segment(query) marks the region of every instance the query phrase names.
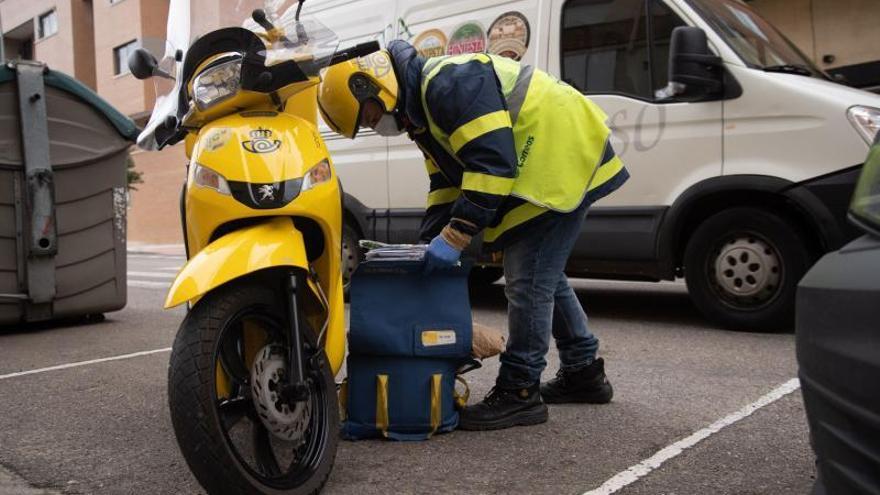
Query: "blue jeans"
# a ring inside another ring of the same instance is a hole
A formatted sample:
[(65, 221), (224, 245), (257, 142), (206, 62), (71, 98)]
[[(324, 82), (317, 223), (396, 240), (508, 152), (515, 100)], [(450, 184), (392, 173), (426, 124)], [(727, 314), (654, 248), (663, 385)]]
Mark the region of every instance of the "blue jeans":
[(526, 387), (538, 382), (545, 366), (551, 332), (556, 342), (562, 367), (575, 367), (589, 364), (595, 359), (599, 344), (598, 339), (589, 331), (587, 317), (564, 273), (566, 263), (580, 232), (588, 207), (586, 203), (578, 209), (555, 219), (546, 226), (518, 240), (504, 250), (504, 274), (506, 281), (505, 293), (508, 301), (508, 318), (509, 338), (506, 350), (500, 357), (501, 364), (497, 384), (503, 388), (517, 388)]

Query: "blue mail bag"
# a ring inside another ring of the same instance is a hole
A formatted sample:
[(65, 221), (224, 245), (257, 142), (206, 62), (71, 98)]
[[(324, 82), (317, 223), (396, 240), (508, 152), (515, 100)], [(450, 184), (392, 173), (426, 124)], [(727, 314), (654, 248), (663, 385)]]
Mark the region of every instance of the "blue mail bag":
[(422, 262), (369, 261), (360, 265), (352, 276), (349, 338), (348, 379), (341, 393), (346, 413), (342, 434), (349, 439), (378, 438), (384, 437), (399, 440), (425, 440), (435, 433), (452, 431), (458, 423), (455, 394), (456, 372), (461, 365), (470, 361), (472, 342), (472, 318), (467, 286), (467, 266), (424, 275)]

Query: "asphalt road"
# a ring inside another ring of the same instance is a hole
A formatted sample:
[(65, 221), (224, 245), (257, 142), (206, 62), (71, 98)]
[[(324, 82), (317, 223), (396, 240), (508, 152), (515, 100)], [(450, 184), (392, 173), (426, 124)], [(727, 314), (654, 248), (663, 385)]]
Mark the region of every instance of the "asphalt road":
[[(380, 441), (342, 442), (325, 494), (437, 493), (584, 493), (606, 484), (608, 494), (803, 494), (809, 492), (815, 473), (800, 391), (778, 388), (796, 376), (793, 334), (736, 333), (709, 326), (690, 304), (683, 285), (579, 281), (574, 282), (602, 344), (600, 349), (616, 393), (611, 405), (552, 406), (550, 421), (544, 425), (485, 433), (455, 432), (416, 444)], [(132, 254), (129, 264), (129, 304), (125, 310), (108, 315), (105, 322), (0, 329), (0, 494), (154, 494), (201, 493), (177, 449), (169, 419), (166, 396), (168, 353), (183, 310), (161, 311), (164, 291), (182, 259)], [(502, 289), (500, 285), (473, 298), (474, 316), (479, 323), (505, 329), (506, 313)], [(489, 391), (497, 371), (498, 359), (491, 359), (478, 371), (468, 375), (474, 401)], [(156, 352), (61, 369), (45, 368), (143, 352)], [(551, 351), (546, 377), (555, 372), (557, 361)], [(32, 369), (38, 373), (10, 375)]]

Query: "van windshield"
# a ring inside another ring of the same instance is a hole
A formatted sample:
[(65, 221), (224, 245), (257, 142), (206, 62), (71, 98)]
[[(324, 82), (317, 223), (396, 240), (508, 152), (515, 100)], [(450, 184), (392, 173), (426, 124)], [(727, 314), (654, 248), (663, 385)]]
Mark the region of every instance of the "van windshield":
[(790, 73), (826, 78), (828, 77), (773, 26), (744, 4), (736, 0), (688, 0), (703, 18), (741, 58), (751, 68)]

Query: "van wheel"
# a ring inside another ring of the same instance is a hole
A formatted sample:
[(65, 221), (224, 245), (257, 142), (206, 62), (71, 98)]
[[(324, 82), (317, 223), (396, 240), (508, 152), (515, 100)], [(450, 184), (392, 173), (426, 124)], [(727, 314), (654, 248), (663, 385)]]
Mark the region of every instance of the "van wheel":
[(793, 322), (795, 296), (797, 284), (809, 267), (810, 254), (801, 235), (785, 219), (774, 213), (753, 208), (734, 208), (714, 215), (700, 224), (689, 240), (684, 257), (686, 283), (692, 300), (696, 306), (708, 319), (724, 327), (736, 330), (777, 331), (789, 328)]
[(363, 256), (362, 251), (359, 246), (359, 236), (356, 230), (346, 221), (343, 226), (342, 235), (342, 266), (343, 288), (346, 300), (348, 298), (351, 276), (355, 269), (362, 260)]

